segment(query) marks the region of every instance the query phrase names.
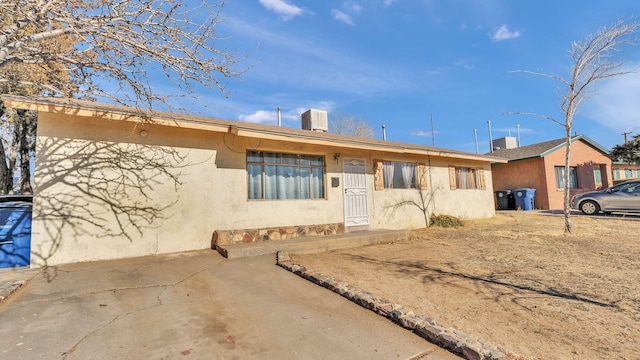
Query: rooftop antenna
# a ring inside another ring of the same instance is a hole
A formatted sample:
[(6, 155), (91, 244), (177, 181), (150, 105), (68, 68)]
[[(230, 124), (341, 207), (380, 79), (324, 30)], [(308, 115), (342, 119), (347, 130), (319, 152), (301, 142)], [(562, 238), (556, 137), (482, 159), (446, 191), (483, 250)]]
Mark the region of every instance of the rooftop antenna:
[(434, 129), (433, 118), (432, 114), (430, 114), (431, 126), (432, 144), (433, 147), (435, 147), (435, 134)]
[(622, 134), (624, 137), (624, 143), (627, 144), (628, 142), (628, 138), (627, 136), (632, 133), (630, 132), (623, 132)]
[(493, 143), (491, 129), (491, 121), (489, 120), (487, 121), (489, 133), (489, 141), (490, 151), (492, 154), (493, 150)]
[(385, 125), (382, 125), (382, 128), (383, 140), (386, 140), (386, 129)]
[(521, 146), (520, 141), (520, 125), (518, 124), (516, 125), (517, 131), (517, 147), (520, 147)]
[(278, 127), (281, 127), (282, 126), (281, 121), (281, 109), (278, 105), (277, 110), (277, 115)]
[(477, 132), (477, 128), (474, 128), (475, 147), (476, 154), (480, 153), (479, 152), (478, 145)]

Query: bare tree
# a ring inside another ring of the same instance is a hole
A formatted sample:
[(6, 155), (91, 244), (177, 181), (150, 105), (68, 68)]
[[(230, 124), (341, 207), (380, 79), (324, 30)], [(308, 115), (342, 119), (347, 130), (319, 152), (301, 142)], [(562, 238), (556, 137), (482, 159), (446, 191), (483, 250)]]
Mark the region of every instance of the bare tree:
[[(422, 213), (425, 224), (425, 228), (430, 226), (430, 217), (435, 207), (435, 196), (437, 192), (441, 191), (441, 186), (434, 187), (432, 181), (431, 172), (431, 166), (423, 163), (418, 163), (416, 167), (415, 188), (417, 191), (417, 195), (413, 193), (403, 199), (397, 201), (389, 208), (396, 210), (406, 206), (418, 208), (417, 209)], [(381, 178), (383, 170), (378, 168), (373, 171), (376, 171)]]
[[(6, 111), (0, 104), (0, 118), (4, 117), (5, 121), (0, 124), (0, 195), (13, 193), (17, 189), (20, 194), (32, 194), (33, 190), (31, 185), (30, 166), (35, 148), (36, 124), (36, 113), (32, 111), (21, 110), (13, 111)], [(18, 179), (19, 183), (15, 185), (14, 180), (16, 173), (20, 175)]]
[[(16, 190), (21, 193), (26, 194), (32, 193), (30, 164), (35, 151), (35, 142), (37, 115), (32, 111), (6, 109), (0, 99), (0, 194), (12, 193)], [(2, 78), (0, 82), (0, 94), (31, 96), (51, 94), (51, 91), (36, 84), (43, 84), (58, 89), (62, 95), (71, 96), (77, 88), (69, 73), (62, 64), (47, 60), (43, 60), (39, 62), (26, 62), (14, 61), (5, 63), (0, 71)], [(43, 44), (47, 51), (61, 53), (67, 51), (75, 46), (74, 38), (68, 36), (59, 36), (50, 40)], [(0, 28), (5, 29), (10, 28), (15, 22), (13, 16), (0, 6)], [(27, 25), (16, 31), (16, 37), (23, 38), (34, 35), (35, 27)], [(14, 184), (14, 180), (19, 173), (19, 184)]]
[[(0, 93), (31, 96), (45, 95), (72, 96), (91, 100), (102, 99), (119, 104), (151, 108), (180, 109), (174, 100), (179, 97), (189, 96), (196, 98), (198, 88), (218, 89), (227, 97), (226, 82), (239, 76), (247, 70), (240, 65), (247, 58), (219, 47), (222, 39), (215, 29), (220, 22), (224, 1), (186, 0), (0, 0)], [(132, 241), (163, 214), (174, 203), (154, 199), (150, 192), (162, 183), (174, 184), (177, 199), (181, 168), (189, 165), (185, 157), (173, 149), (150, 145), (121, 147), (106, 142), (58, 141), (47, 137), (39, 140), (39, 183), (38, 212), (33, 216), (43, 223), (50, 247), (32, 249), (32, 254), (45, 264), (57, 250), (63, 240), (63, 229), (71, 229), (72, 236), (64, 241), (73, 241), (73, 234), (94, 234), (97, 238), (124, 237)], [(8, 174), (15, 162), (11, 159), (23, 157), (20, 167), (26, 176), (30, 172), (26, 171), (29, 144), (33, 143), (35, 124), (23, 124), (13, 115), (3, 117), (3, 123), (16, 131), (6, 137), (21, 140), (0, 148), (0, 155), (9, 160), (0, 163), (0, 177)], [(159, 77), (168, 78), (175, 90), (152, 85), (152, 81)], [(52, 191), (53, 187), (62, 185), (74, 194)], [(27, 118), (34, 113), (17, 109), (15, 114)]]
[(613, 55), (620, 50), (623, 45), (637, 44), (640, 40), (633, 36), (640, 28), (640, 23), (628, 19), (626, 20), (619, 20), (610, 27), (605, 27), (581, 41), (573, 41), (571, 49), (572, 70), (568, 78), (540, 72), (525, 70), (515, 70), (514, 72), (525, 73), (549, 78), (560, 82), (563, 88), (560, 93), (561, 99), (560, 107), (564, 115), (564, 120), (557, 120), (552, 117), (540, 114), (527, 112), (510, 112), (510, 114), (530, 115), (546, 119), (564, 127), (566, 138), (566, 148), (564, 178), (564, 205), (565, 233), (571, 233), (572, 229), (570, 201), (570, 170), (571, 136), (574, 118), (580, 106), (594, 91), (594, 84), (599, 81), (629, 73), (633, 70), (625, 70), (623, 62), (614, 60)]
[[(0, 36), (0, 82), (12, 82), (16, 85), (29, 85), (54, 93), (65, 93), (58, 85), (63, 81), (50, 81), (56, 77), (69, 75), (76, 84), (84, 97), (97, 97), (128, 105), (162, 106), (175, 109), (174, 96), (195, 95), (196, 87), (217, 88), (225, 94), (226, 79), (239, 76), (244, 70), (236, 68), (244, 58), (216, 47), (221, 39), (215, 32), (224, 2), (173, 0), (0, 0), (0, 14), (3, 20)], [(7, 65), (57, 63), (64, 69), (64, 73), (50, 73), (41, 80), (16, 76)], [(172, 95), (150, 85), (151, 79), (162, 74), (180, 89)], [(51, 41), (64, 37), (73, 39), (75, 47), (50, 47)]]
[(329, 131), (332, 133), (359, 137), (366, 138), (375, 138), (375, 133), (372, 127), (366, 122), (362, 120), (356, 118), (352, 116), (340, 116), (333, 119), (329, 122)]
[(425, 224), (425, 228), (431, 227), (430, 218), (432, 213), (435, 206), (435, 195), (442, 188), (438, 187), (439, 188), (431, 188), (427, 189), (419, 188), (418, 191), (418, 196), (411, 199), (404, 199), (397, 202), (393, 205), (393, 210), (401, 208), (405, 206), (411, 206), (415, 207), (422, 213)]

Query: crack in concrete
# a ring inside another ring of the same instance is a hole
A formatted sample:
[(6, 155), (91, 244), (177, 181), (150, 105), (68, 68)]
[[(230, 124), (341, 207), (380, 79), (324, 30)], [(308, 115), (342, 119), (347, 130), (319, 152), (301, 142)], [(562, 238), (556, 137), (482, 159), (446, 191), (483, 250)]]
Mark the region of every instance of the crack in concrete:
[(66, 352), (62, 353), (62, 360), (68, 359), (67, 358), (67, 356), (71, 355), (78, 347), (83, 341), (92, 335), (112, 324), (114, 322), (120, 317), (120, 315), (116, 315), (115, 317), (103, 325), (99, 327), (88, 333), (80, 339), (70, 348)]
[(55, 297), (43, 299), (32, 300), (27, 302), (47, 302), (68, 299), (73, 298), (77, 298), (99, 294), (110, 292), (143, 289), (155, 288), (159, 288), (164, 287), (165, 289), (169, 287), (177, 285), (201, 273), (211, 269), (217, 266), (218, 264), (213, 265), (195, 272), (186, 276), (181, 279), (174, 282), (162, 284), (152, 284), (135, 286), (125, 287), (117, 287), (95, 291), (78, 294), (67, 296)]
[(139, 289), (162, 287), (164, 288), (157, 298), (159, 303), (158, 305), (146, 307), (115, 316), (111, 320), (91, 331), (81, 338), (68, 350), (62, 354), (62, 360), (65, 360), (70, 355), (89, 337), (114, 323), (118, 319), (122, 316), (127, 316), (159, 306), (162, 306), (161, 296), (168, 287), (177, 285), (201, 273), (216, 267), (219, 264), (216, 264), (200, 270), (188, 275), (177, 281), (171, 283), (163, 284), (145, 285), (133, 287), (121, 287), (75, 295), (66, 297), (62, 297), (36, 300), (36, 302), (52, 301), (98, 294), (111, 291)]

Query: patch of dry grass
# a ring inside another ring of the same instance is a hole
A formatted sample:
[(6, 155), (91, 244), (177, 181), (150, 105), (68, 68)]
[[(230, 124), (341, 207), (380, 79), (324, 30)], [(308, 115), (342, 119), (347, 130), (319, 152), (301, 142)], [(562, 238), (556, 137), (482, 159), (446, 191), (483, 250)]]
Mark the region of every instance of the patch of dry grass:
[(614, 219), (573, 217), (575, 233), (569, 237), (563, 234), (563, 217), (536, 215), (524, 211), (498, 215), (492, 219), (469, 221), (461, 228), (431, 228), (414, 232), (411, 238), (394, 243), (311, 255), (295, 255), (294, 261), (374, 293), (381, 297), (407, 307), (528, 358), (562, 359), (634, 359), (640, 352), (640, 222)]

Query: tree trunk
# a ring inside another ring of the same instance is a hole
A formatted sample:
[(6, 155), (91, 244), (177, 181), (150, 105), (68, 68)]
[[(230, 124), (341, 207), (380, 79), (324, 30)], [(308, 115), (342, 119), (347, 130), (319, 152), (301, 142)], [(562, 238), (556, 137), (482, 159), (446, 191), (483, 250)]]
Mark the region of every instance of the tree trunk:
[(20, 125), (16, 127), (20, 158), (20, 194), (32, 194), (33, 192), (30, 175), (31, 170), (30, 161), (32, 149), (31, 150), (30, 140), (35, 129), (35, 120), (33, 114), (23, 111), (18, 113)]
[[(7, 158), (4, 143), (0, 138), (0, 195), (8, 194), (8, 190), (12, 183), (8, 177), (9, 170), (7, 164)], [(2, 101), (0, 101), (0, 117), (4, 116), (6, 109)]]
[(570, 162), (571, 140), (571, 127), (569, 122), (566, 128), (566, 154), (565, 158), (564, 187), (564, 208), (565, 230), (565, 234), (572, 234), (572, 229), (570, 195)]
[(13, 184), (13, 182), (7, 165), (5, 148), (4, 144), (0, 139), (0, 195), (4, 195), (8, 194)]

